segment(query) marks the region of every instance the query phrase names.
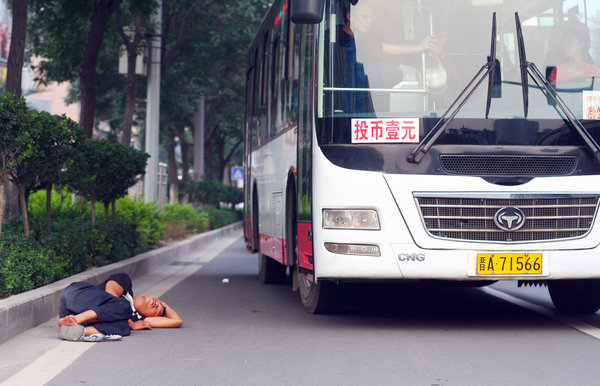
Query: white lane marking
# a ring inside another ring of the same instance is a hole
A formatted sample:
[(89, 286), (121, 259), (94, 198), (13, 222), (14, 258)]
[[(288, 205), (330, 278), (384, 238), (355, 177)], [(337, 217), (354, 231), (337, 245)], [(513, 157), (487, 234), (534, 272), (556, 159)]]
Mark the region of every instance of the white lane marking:
[(72, 364), (75, 360), (92, 347), (95, 343), (85, 342), (71, 342), (63, 341), (39, 357), (29, 365), (16, 374), (1, 384), (4, 386), (41, 385), (45, 384), (61, 372), (65, 368)]
[(493, 296), (497, 297), (506, 301), (530, 310), (552, 319), (566, 325), (595, 338), (600, 340), (600, 328), (591, 325), (571, 317), (564, 315), (558, 313), (545, 307), (538, 305), (516, 297), (495, 289), (485, 287), (487, 288), (482, 288), (483, 291)]
[[(84, 342), (72, 342), (62, 341), (39, 357), (30, 364), (8, 379), (0, 384), (1, 386), (43, 385), (47, 383), (71, 364), (88, 350), (93, 347), (96, 343)], [(191, 265), (182, 268), (181, 270), (150, 288), (147, 293), (159, 297), (179, 283), (187, 278), (203, 266)], [(196, 261), (204, 263), (208, 263), (222, 252), (241, 237), (237, 236), (220, 238), (216, 247), (212, 248), (195, 259), (190, 261)], [(109, 342), (105, 342), (101, 344), (112, 344)]]

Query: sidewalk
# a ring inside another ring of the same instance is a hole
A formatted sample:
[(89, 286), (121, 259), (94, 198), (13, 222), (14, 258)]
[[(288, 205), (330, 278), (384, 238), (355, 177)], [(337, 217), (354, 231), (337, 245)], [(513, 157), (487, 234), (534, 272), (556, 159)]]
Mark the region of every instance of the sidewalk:
[(205, 242), (233, 232), (237, 232), (242, 229), (242, 223), (238, 222), (222, 228), (200, 234), (188, 239), (132, 257), (132, 258), (105, 266), (92, 269), (58, 281), (43, 287), (0, 300), (0, 344), (25, 331), (43, 323), (56, 316), (58, 311), (60, 296), (64, 288), (71, 283), (78, 281), (85, 281), (95, 284), (99, 284), (112, 273), (121, 272), (126, 272), (134, 279), (158, 268), (163, 265), (168, 264), (196, 249)]

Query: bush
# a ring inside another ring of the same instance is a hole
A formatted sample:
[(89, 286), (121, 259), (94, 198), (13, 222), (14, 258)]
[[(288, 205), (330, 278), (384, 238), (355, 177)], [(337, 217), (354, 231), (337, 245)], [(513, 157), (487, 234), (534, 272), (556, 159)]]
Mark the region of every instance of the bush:
[(241, 211), (233, 211), (229, 209), (223, 209), (207, 208), (206, 211), (208, 213), (210, 224), (210, 229), (214, 229), (222, 227), (236, 222), (242, 219), (242, 215)]
[(208, 218), (207, 214), (196, 209), (191, 204), (167, 204), (163, 209), (163, 219), (170, 222), (184, 222), (186, 229), (190, 232), (204, 232), (207, 228)]
[(32, 227), (32, 233), (41, 245), (48, 249), (52, 249), (56, 256), (57, 270), (61, 278), (78, 273), (86, 269), (93, 264), (89, 250), (90, 240), (93, 230), (91, 223), (88, 219), (82, 219), (65, 217), (57, 219), (55, 218), (52, 224), (52, 232), (48, 233), (39, 217), (35, 217), (35, 222)]
[(205, 180), (201, 181), (180, 181), (179, 184), (180, 200), (186, 198), (197, 205), (203, 204), (215, 207), (219, 207), (221, 202), (233, 204), (231, 205), (234, 206), (238, 203), (243, 201), (243, 194), (241, 189), (226, 185), (218, 181), (212, 180)]
[(139, 238), (139, 248), (143, 251), (147, 250), (157, 245), (162, 235), (164, 228), (158, 209), (154, 203), (146, 203), (139, 199), (133, 200), (127, 196), (117, 200), (116, 205), (116, 210), (117, 218), (122, 220), (126, 223), (131, 223), (136, 224)]
[(9, 295), (27, 291), (44, 285), (56, 279), (57, 270), (56, 272), (55, 256), (52, 251), (40, 246), (33, 240), (29, 240), (21, 233), (17, 234), (5, 232), (0, 239), (0, 297), (4, 297)]
[(30, 195), (29, 208), (31, 234), (28, 239), (23, 233), (23, 225), (19, 217), (14, 217), (5, 222), (0, 242), (0, 297), (30, 290), (83, 271), (92, 266), (100, 266), (128, 258), (157, 245), (163, 233), (174, 239), (183, 237), (192, 232), (201, 232), (207, 230), (209, 226), (213, 229), (238, 221), (241, 217), (241, 211), (209, 208), (205, 211), (200, 211), (188, 204), (178, 204), (168, 205), (160, 212), (155, 204), (132, 199), (125, 197), (116, 201), (116, 218), (100, 219), (94, 226), (91, 222), (91, 205), (83, 200), (72, 202), (71, 194), (64, 190), (52, 194), (52, 215), (51, 232), (47, 232), (45, 218), (45, 191), (39, 191)]
[[(94, 203), (99, 200), (107, 205), (121, 197), (125, 196), (129, 187), (133, 186), (144, 171), (148, 155), (138, 150), (124, 146), (120, 144), (106, 140), (87, 139), (79, 145), (73, 157), (72, 162), (66, 169), (64, 176), (65, 180), (72, 190)], [(91, 222), (95, 222), (94, 213)]]
[(178, 240), (182, 239), (191, 233), (188, 231), (187, 227), (184, 223), (175, 221), (164, 221), (164, 234), (163, 238), (167, 240)]

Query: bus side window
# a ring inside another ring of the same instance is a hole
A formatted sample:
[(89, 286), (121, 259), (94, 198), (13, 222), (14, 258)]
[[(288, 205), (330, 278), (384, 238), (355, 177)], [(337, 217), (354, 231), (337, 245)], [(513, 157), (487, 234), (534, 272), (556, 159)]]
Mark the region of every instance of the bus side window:
[(255, 79), (255, 66), (253, 62), (248, 71), (246, 83), (246, 126), (250, 141), (247, 141), (251, 144), (251, 148), (254, 149), (257, 144), (256, 136), (255, 123)]
[(255, 73), (255, 68), (254, 63), (250, 66), (247, 75), (246, 82), (246, 115), (247, 119), (251, 119), (254, 115), (255, 111), (254, 106), (254, 87), (255, 79), (254, 81)]
[(259, 137), (258, 128), (256, 125), (257, 120), (256, 117), (258, 110), (257, 104), (259, 103), (260, 99), (260, 79), (261, 69), (259, 59), (259, 49), (257, 48), (254, 52), (254, 56), (252, 72), (253, 78), (252, 94), (251, 99), (252, 99), (250, 108), (252, 119), (252, 127), (250, 128), (251, 132), (252, 148), (256, 148), (258, 145), (258, 139)]
[(288, 37), (286, 71), (287, 82), (286, 107), (286, 126), (296, 126), (298, 121), (298, 96), (299, 80), (300, 62), (299, 58), (300, 52), (300, 28), (295, 26), (290, 21)]
[(267, 30), (264, 35), (262, 44), (260, 49), (262, 50), (260, 54), (260, 63), (257, 69), (260, 73), (260, 87), (259, 89), (260, 93), (259, 104), (257, 108), (256, 115), (258, 132), (258, 146), (262, 145), (268, 142), (269, 136), (269, 130), (267, 110), (268, 93), (269, 81), (268, 77), (269, 71), (269, 34)]
[(267, 32), (265, 34), (262, 47), (263, 51), (263, 56), (261, 64), (262, 68), (261, 87), (261, 106), (266, 105), (267, 101), (267, 83), (268, 67), (269, 63), (268, 59), (268, 55), (269, 43), (268, 45), (269, 36)]
[(270, 92), (271, 98), (270, 105), (271, 103), (270, 113), (271, 117), (270, 122), (271, 129), (270, 134), (271, 137), (275, 136), (282, 128), (280, 108), (281, 97), (279, 88), (281, 83), (280, 76), (280, 41), (279, 37), (276, 37), (272, 45), (271, 58), (271, 80), (270, 85), (271, 89)]

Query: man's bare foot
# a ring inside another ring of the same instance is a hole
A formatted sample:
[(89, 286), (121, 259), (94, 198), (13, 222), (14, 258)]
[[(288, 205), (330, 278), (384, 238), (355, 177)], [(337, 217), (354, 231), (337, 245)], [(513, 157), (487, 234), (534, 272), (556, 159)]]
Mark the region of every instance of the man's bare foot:
[(58, 324), (59, 328), (61, 326), (70, 326), (79, 324), (77, 318), (73, 315), (69, 315), (65, 317), (60, 319), (59, 318)]

